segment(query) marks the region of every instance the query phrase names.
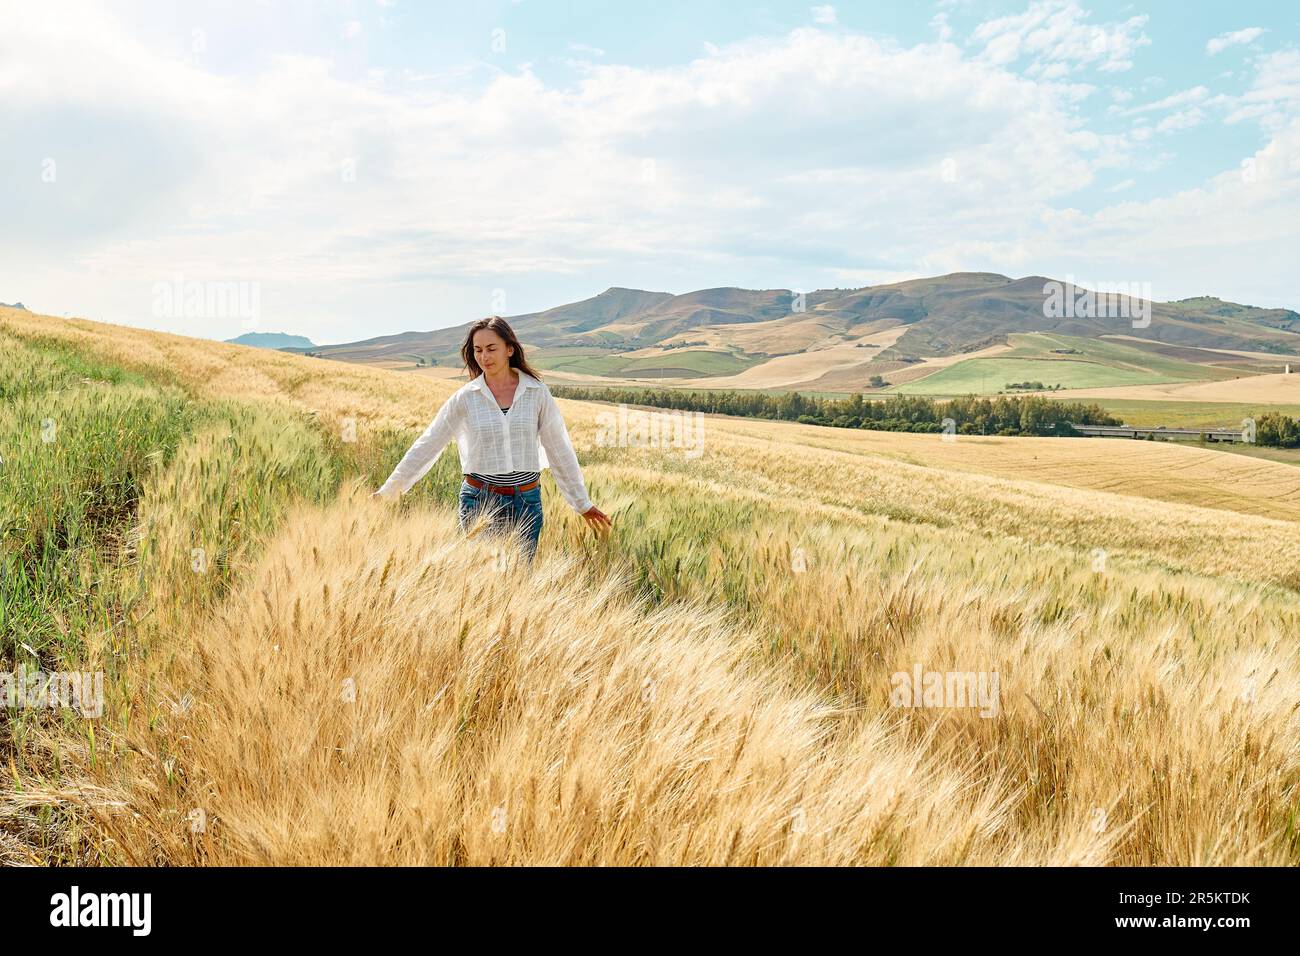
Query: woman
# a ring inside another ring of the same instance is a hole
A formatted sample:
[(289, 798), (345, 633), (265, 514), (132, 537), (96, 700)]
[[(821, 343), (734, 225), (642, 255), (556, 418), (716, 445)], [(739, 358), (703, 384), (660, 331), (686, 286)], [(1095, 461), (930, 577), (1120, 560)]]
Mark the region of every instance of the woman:
[(499, 316), (476, 321), (469, 330), (460, 354), (472, 379), (450, 397), (373, 497), (399, 498), (429, 471), (453, 436), (457, 442), (464, 475), (459, 497), (459, 524), (464, 531), (480, 513), (488, 517), (494, 530), (522, 526), (526, 558), (532, 562), (542, 527), (541, 469), (551, 466), (558, 487), (568, 504), (599, 532), (606, 533), (612, 522), (588, 498), (579, 463), (556, 401), (524, 357), (523, 349), (509, 324)]

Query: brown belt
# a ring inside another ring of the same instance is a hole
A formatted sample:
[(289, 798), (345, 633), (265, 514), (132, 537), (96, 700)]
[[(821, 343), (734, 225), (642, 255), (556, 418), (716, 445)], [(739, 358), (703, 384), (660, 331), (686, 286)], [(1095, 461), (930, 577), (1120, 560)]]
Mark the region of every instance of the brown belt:
[(512, 495), (518, 492), (528, 491), (540, 485), (540, 480), (534, 480), (518, 486), (508, 485), (499, 485), (483, 482), (465, 473), (464, 480), (475, 488), (486, 488), (492, 492), (505, 495)]

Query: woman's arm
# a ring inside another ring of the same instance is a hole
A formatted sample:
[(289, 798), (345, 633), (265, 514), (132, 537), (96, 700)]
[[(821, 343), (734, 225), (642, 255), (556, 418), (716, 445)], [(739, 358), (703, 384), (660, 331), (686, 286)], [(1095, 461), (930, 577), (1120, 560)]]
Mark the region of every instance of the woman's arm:
[(426, 430), (414, 443), (398, 464), (375, 496), (396, 498), (405, 493), (430, 470), (456, 432), (461, 416), (461, 392), (456, 392), (446, 401)]
[(548, 389), (543, 389), (542, 407), (539, 419), (539, 438), (550, 465), (558, 488), (568, 504), (579, 514), (585, 514), (594, 507), (588, 496), (579, 463), (560, 410), (556, 401)]

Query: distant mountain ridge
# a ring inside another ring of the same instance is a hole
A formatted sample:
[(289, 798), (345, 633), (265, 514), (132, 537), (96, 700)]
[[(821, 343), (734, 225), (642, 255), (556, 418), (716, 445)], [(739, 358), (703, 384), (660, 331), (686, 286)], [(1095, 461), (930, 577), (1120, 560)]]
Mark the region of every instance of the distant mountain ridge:
[(20, 310), (27, 311), (26, 307), (20, 302), (16, 302), (18, 303), (10, 304), (0, 303), (0, 307), (9, 308)]
[(250, 332), (225, 341), (231, 344), (238, 344), (271, 349), (315, 349), (315, 344), (308, 338), (300, 335), (277, 332), (272, 333)]
[[(1002, 342), (1012, 333), (1046, 332), (1079, 337), (1138, 336), (1171, 346), (1300, 354), (1300, 314), (1287, 309), (1263, 309), (1207, 297), (1152, 303), (1148, 326), (1137, 327), (1130, 316), (1049, 318), (1044, 313), (1045, 285), (1055, 281), (1039, 275), (1015, 279), (995, 273), (958, 273), (854, 289), (824, 289), (806, 293), (801, 301), (788, 289), (757, 290), (723, 287), (680, 294), (612, 287), (589, 299), (507, 318), (527, 346), (544, 349), (585, 347), (625, 352), (654, 348), (686, 348), (703, 338), (709, 347), (758, 360), (863, 340), (893, 328), (902, 332), (880, 355), (881, 359), (912, 361), (962, 354)], [(347, 361), (395, 363), (417, 356), (454, 361), (470, 322), (427, 332), (412, 331), (319, 348), (314, 354)]]

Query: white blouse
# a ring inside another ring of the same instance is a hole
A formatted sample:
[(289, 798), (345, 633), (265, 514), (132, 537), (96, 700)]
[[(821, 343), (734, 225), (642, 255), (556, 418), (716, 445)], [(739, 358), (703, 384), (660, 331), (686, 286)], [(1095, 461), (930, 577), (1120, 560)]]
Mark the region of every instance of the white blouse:
[(505, 414), (481, 374), (463, 386), (446, 401), (425, 431), (414, 443), (377, 493), (384, 497), (400, 497), (430, 470), (452, 438), (456, 438), (463, 473), (504, 474), (516, 471), (540, 471), (550, 466), (558, 488), (570, 507), (581, 515), (591, 508), (581, 470), (558, 404), (544, 383), (518, 369), (519, 380), (513, 400)]

